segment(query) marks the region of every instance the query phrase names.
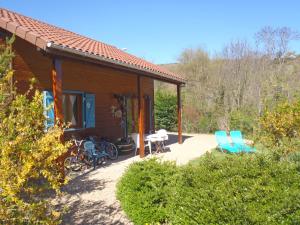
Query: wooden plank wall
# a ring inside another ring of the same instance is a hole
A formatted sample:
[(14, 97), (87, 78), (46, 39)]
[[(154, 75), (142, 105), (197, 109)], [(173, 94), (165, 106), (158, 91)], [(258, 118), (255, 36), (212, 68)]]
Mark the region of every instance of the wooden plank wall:
[[(63, 74), (62, 76), (63, 90), (72, 90), (88, 92), (96, 94), (96, 104), (95, 108), (96, 112), (96, 129), (86, 129), (76, 132), (77, 133), (84, 136), (87, 135), (94, 134), (107, 137), (116, 138), (122, 136), (122, 131), (120, 127), (120, 120), (113, 118), (111, 111), (111, 106), (118, 106), (116, 99), (113, 96), (113, 94), (137, 94), (137, 75), (105, 67), (70, 59), (62, 59), (62, 68)], [(14, 44), (14, 49), (16, 56), (13, 63), (13, 67), (15, 71), (15, 78), (18, 82), (17, 85), (19, 92), (25, 92), (28, 88), (28, 79), (35, 77), (37, 81), (36, 87), (41, 90), (47, 89), (52, 90), (51, 74), (52, 60), (50, 57), (44, 55), (33, 46), (24, 40), (17, 38)], [(142, 95), (150, 95), (153, 99), (154, 86), (153, 79), (141, 77), (142, 89), (141, 87)]]

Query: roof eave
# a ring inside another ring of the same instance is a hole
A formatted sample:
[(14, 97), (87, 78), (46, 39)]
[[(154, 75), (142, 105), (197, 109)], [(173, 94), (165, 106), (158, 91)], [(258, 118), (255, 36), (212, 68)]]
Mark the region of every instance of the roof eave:
[(20, 26), (16, 23), (10, 21), (5, 18), (0, 18), (0, 27), (5, 30), (25, 40), (42, 49), (45, 49), (47, 44), (47, 40), (41, 37), (37, 34), (36, 33), (24, 28), (25, 27)]
[(81, 60), (90, 61), (91, 61), (98, 64), (103, 64), (107, 66), (110, 66), (117, 67), (120, 69), (134, 72), (138, 74), (142, 74), (148, 77), (149, 77), (166, 82), (172, 83), (175, 84), (183, 85), (185, 84), (185, 80), (183, 79), (172, 77), (170, 75), (151, 70), (133, 65), (128, 64), (121, 61), (116, 60), (107, 58), (99, 55), (92, 54), (71, 48), (65, 46), (57, 45), (51, 42), (49, 42), (44, 49), (46, 52), (51, 54), (63, 56), (68, 56), (72, 58), (72, 56), (76, 58), (80, 57)]

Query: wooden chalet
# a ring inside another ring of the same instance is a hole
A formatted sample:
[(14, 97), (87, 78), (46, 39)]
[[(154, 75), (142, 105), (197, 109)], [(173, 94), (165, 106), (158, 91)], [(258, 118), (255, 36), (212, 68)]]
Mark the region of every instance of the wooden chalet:
[[(29, 86), (29, 80), (34, 77), (37, 82), (35, 87), (44, 92), (44, 102), (45, 108), (53, 102), (54, 108), (47, 112), (47, 126), (53, 126), (55, 121), (64, 121), (70, 124), (70, 128), (66, 129), (65, 135), (69, 136), (75, 134), (80, 136), (95, 135), (113, 138), (127, 137), (128, 133), (136, 132), (141, 137), (146, 133), (154, 132), (154, 79), (177, 85), (178, 107), (178, 142), (182, 143), (181, 118), (182, 111), (181, 102), (181, 88), (185, 82), (183, 78), (158, 66), (123, 51), (118, 48), (66, 30), (19, 14), (5, 9), (0, 9), (0, 41), (4, 41), (6, 37), (15, 34), (16, 39), (12, 46), (15, 56), (12, 66), (18, 92), (25, 92)], [(140, 137), (140, 156), (144, 157), (144, 141)]]

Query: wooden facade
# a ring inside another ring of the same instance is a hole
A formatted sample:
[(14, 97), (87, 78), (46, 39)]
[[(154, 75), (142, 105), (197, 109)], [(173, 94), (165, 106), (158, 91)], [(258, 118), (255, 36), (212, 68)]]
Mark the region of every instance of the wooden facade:
[[(13, 50), (15, 54), (12, 65), (14, 71), (14, 78), (18, 92), (25, 93), (29, 87), (29, 80), (33, 78), (36, 80), (35, 87), (41, 91), (45, 90), (49, 90), (53, 91), (54, 97), (54, 110), (56, 120), (63, 121), (62, 98), (62, 93), (66, 91), (74, 91), (95, 93), (95, 128), (86, 128), (67, 130), (64, 135), (67, 140), (72, 136), (85, 137), (89, 135), (95, 135), (115, 139), (123, 136), (123, 131), (120, 125), (120, 119), (114, 118), (111, 111), (111, 106), (117, 106), (118, 102), (114, 95), (125, 95), (134, 96), (131, 106), (131, 118), (136, 121), (132, 126), (133, 131), (143, 137), (145, 133), (149, 133), (151, 128), (154, 132), (154, 79), (139, 74), (108, 67), (62, 56), (50, 55), (24, 40), (17, 37), (13, 45)], [(181, 84), (177, 84), (178, 134), (178, 143), (182, 143), (182, 136), (181, 119), (182, 115), (181, 94)], [(140, 138), (140, 156), (144, 158), (145, 154), (143, 138)]]
[(48, 109), (45, 113), (48, 119), (44, 121), (47, 129), (60, 121), (68, 122), (70, 126), (65, 132), (65, 139), (74, 134), (82, 137), (90, 135), (94, 135), (113, 138), (126, 137), (129, 132), (139, 133), (141, 142), (140, 155), (144, 156), (143, 136), (150, 131), (154, 131), (153, 107), (154, 103), (154, 79), (177, 85), (178, 103), (178, 142), (182, 143), (181, 116), (182, 112), (181, 99), (181, 86), (185, 84), (185, 80), (180, 76), (152, 63), (127, 53), (118, 48), (60, 28), (5, 9), (0, 9), (0, 40), (15, 33), (16, 40), (12, 46), (16, 56), (13, 61), (12, 66), (15, 72), (14, 79), (17, 83), (17, 90), (22, 93), (28, 90), (30, 77), (36, 79), (35, 87), (43, 92), (43, 105)]
[[(17, 38), (14, 44), (14, 51), (16, 55), (13, 62), (13, 67), (15, 71), (14, 77), (17, 82), (17, 87), (20, 92), (25, 92), (29, 86), (29, 79), (34, 77), (37, 81), (36, 86), (39, 90), (53, 90), (55, 101), (55, 113), (58, 118), (63, 119), (61, 104), (61, 95), (62, 91), (79, 91), (93, 93), (95, 94), (95, 128), (79, 129), (66, 132), (66, 137), (74, 133), (82, 136), (91, 135), (91, 134), (106, 137), (117, 138), (122, 136), (122, 130), (120, 126), (120, 119), (112, 117), (111, 107), (118, 104), (114, 94), (120, 94), (136, 96), (136, 102), (139, 90), (141, 98), (147, 97), (153, 101), (154, 83), (153, 79), (140, 76), (139, 75), (81, 61), (63, 57), (56, 57), (44, 54), (44, 52), (39, 50), (29, 43), (19, 38)], [(153, 114), (150, 122), (149, 116), (143, 120), (146, 124), (154, 121)], [(138, 88), (138, 80), (140, 80), (140, 91)], [(137, 108), (138, 104), (135, 104), (133, 107)], [(145, 125), (142, 127), (150, 127)], [(150, 132), (148, 130), (143, 132)], [(153, 108), (150, 110), (153, 112)]]

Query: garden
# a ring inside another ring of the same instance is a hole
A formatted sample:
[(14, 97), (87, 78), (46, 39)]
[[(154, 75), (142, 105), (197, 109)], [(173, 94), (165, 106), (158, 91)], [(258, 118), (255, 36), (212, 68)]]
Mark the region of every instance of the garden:
[[(278, 67), (291, 66), (289, 61), (267, 63), (277, 86), (276, 91), (261, 83), (261, 91), (265, 96), (260, 99), (252, 96), (251, 87), (246, 94), (238, 93), (235, 100), (232, 93), (226, 93), (227, 88), (223, 86), (218, 87), (212, 86), (211, 90), (216, 90), (213, 96), (206, 96), (205, 93), (212, 93), (203, 88), (197, 97), (200, 86), (207, 87), (211, 84), (225, 84), (208, 79), (205, 73), (194, 79), (203, 81), (205, 85), (191, 81), (190, 88), (185, 91), (184, 102), (186, 110), (183, 118), (186, 124), (185, 131), (206, 133), (228, 128), (241, 130), (255, 143), (256, 153), (246, 154), (225, 154), (216, 149), (184, 166), (178, 166), (173, 162), (163, 162), (154, 158), (131, 164), (117, 185), (117, 196), (128, 218), (135, 224), (300, 224), (300, 100), (297, 96), (297, 85), (288, 90), (279, 87), (286, 81), (275, 80), (281, 71)], [(66, 153), (71, 144), (60, 142), (64, 127), (56, 126), (48, 132), (44, 132), (45, 121), (42, 94), (33, 88), (35, 80), (31, 81), (31, 85), (26, 93), (17, 93), (12, 79), (13, 71), (10, 66), (14, 55), (11, 48), (14, 37), (4, 46), (0, 46), (0, 146), (2, 146), (0, 153), (0, 223), (9, 224), (58, 224), (62, 222), (63, 211), (54, 207), (44, 194), (53, 192), (53, 198), (61, 195), (61, 189), (67, 182), (61, 172), (61, 165), (58, 158)], [(171, 130), (176, 129), (176, 98), (171, 92), (157, 89), (155, 105), (156, 127)], [(233, 65), (231, 60), (218, 61), (216, 58), (210, 65), (215, 64), (209, 69), (218, 70), (217, 66), (222, 63), (229, 68), (241, 67), (239, 63)], [(194, 62), (181, 63), (181, 66), (193, 66)], [(297, 71), (290, 74), (284, 74), (286, 79), (293, 77)], [(257, 58), (247, 57), (255, 65)], [(255, 71), (256, 77), (260, 77), (263, 71)], [(248, 74), (248, 71), (240, 71), (239, 74)], [(196, 57), (195, 62), (204, 61)], [(206, 56), (197, 52), (200, 58)], [(248, 90), (242, 86), (239, 91)], [(194, 102), (203, 102), (199, 106)], [(292, 79), (288, 84), (295, 83)]]
[(174, 162), (163, 162), (155, 158), (131, 164), (118, 184), (117, 196), (123, 209), (134, 224), (300, 224), (300, 155), (299, 148), (300, 120), (300, 101), (296, 100), (292, 102), (284, 101), (271, 110), (265, 112), (258, 120), (258, 127), (254, 138), (256, 145), (257, 152), (249, 154), (225, 154), (216, 149), (184, 166), (176, 166)]
[(244, 155), (234, 157), (230, 156), (220, 160), (209, 153), (200, 160), (190, 165), (179, 167), (167, 162), (162, 163), (154, 159), (137, 163), (130, 166), (128, 170), (119, 183), (118, 194), (122, 207), (132, 221), (136, 224), (248, 224), (298, 224), (300, 220), (299, 200), (300, 196), (299, 188), (299, 164), (294, 161), (285, 160), (281, 161), (269, 155)]

